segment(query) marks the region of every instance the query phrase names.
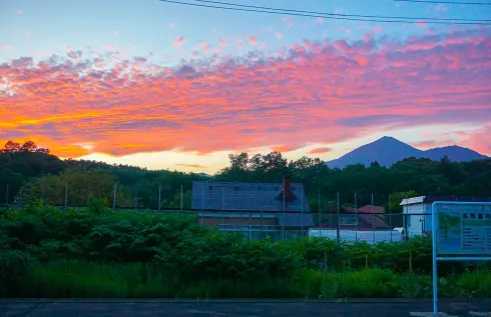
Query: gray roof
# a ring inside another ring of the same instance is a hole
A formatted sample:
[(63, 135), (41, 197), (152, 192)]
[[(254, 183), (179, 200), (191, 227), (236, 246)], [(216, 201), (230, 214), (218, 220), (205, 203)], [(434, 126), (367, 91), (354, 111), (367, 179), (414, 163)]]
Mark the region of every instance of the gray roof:
[[(192, 209), (235, 211), (253, 211), (276, 212), (283, 212), (283, 200), (277, 198), (282, 196), (283, 184), (279, 183), (255, 183), (221, 182), (194, 181), (192, 195)], [(285, 212), (309, 212), (309, 206), (304, 191), (303, 185), (299, 183), (291, 183), (291, 191), (296, 199), (285, 202)]]

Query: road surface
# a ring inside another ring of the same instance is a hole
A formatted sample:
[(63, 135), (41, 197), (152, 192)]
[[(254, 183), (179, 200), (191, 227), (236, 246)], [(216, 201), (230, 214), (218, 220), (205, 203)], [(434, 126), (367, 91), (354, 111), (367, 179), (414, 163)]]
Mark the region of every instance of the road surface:
[[(77, 300), (71, 301), (66, 300), (52, 301), (27, 301), (23, 300), (15, 301), (0, 300), (0, 317), (63, 317), (67, 316), (74, 317), (116, 317), (135, 316), (139, 317), (154, 316), (199, 317), (292, 317), (325, 317), (329, 316), (344, 317), (395, 317), (420, 316), (418, 313), (431, 311), (432, 305), (431, 301), (393, 301), (349, 302), (343, 303), (323, 302), (267, 301), (224, 301), (202, 302), (194, 301), (182, 302), (160, 301), (156, 300), (142, 301)], [(491, 317), (491, 299), (482, 301), (462, 302), (440, 302), (440, 311), (449, 316), (467, 317), (476, 316), (482, 316)]]

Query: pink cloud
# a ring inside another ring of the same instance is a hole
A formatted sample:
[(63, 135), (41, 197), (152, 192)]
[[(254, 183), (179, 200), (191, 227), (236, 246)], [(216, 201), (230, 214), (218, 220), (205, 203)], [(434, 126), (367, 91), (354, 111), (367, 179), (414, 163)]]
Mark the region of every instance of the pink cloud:
[(377, 26), (374, 28), (374, 32), (376, 33), (380, 33), (382, 31), (382, 27), (381, 26)]
[(174, 29), (176, 26), (176, 24), (175, 23), (171, 23), (169, 26), (170, 29)]
[(201, 42), (201, 45), (205, 52), (207, 52), (209, 48), (209, 45), (205, 42)]
[(220, 46), (229, 46), (230, 43), (227, 41), (223, 40), (219, 40), (218, 42)]
[(105, 44), (105, 48), (110, 51), (115, 51), (116, 49), (114, 45), (110, 44)]
[(184, 60), (171, 67), (138, 57), (116, 60), (113, 52), (94, 52), (69, 49), (64, 56), (49, 56), (43, 59), (24, 57), (6, 62), (0, 68), (0, 76), (8, 86), (8, 92), (0, 89), (0, 100), (8, 99), (9, 109), (0, 107), (0, 143), (9, 139), (28, 138), (48, 146), (57, 155), (76, 158), (89, 150), (73, 144), (94, 144), (92, 151), (120, 155), (142, 152), (169, 150), (198, 152), (237, 151), (278, 145), (294, 148), (309, 144), (329, 144), (364, 136), (371, 133), (410, 127), (444, 124), (472, 124), (480, 128), (461, 136), (464, 144), (484, 152), (491, 145), (489, 124), (491, 120), (489, 83), (491, 79), (491, 29), (461, 30), (444, 34), (418, 35), (403, 41), (397, 41), (383, 37), (365, 40), (317, 41), (301, 41), (278, 53), (252, 52), (240, 60), (224, 54), (208, 59)]
[(19, 9), (17, 11), (18, 14), (22, 15), (23, 13), (23, 11)]
[(116, 29), (114, 32), (115, 37), (119, 37), (119, 33)]
[(253, 36), (249, 36), (248, 39), (249, 44), (253, 45), (257, 45), (258, 43), (258, 38)]
[(322, 24), (324, 21), (325, 20), (321, 17), (319, 17), (315, 19), (315, 23), (317, 23)]
[(308, 154), (324, 154), (332, 151), (332, 149), (328, 147), (318, 147), (320, 148), (315, 148), (311, 150), (308, 151)]
[(419, 28), (423, 28), (427, 27), (428, 24), (424, 22), (416, 22), (416, 24), (415, 22), (416, 26), (421, 27)]
[(9, 50), (13, 49), (13, 46), (8, 44), (3, 44), (3, 48)]
[(184, 44), (185, 40), (184, 37), (181, 36), (177, 38), (172, 42), (173, 47), (174, 46), (180, 47)]
[(283, 37), (282, 33), (278, 33), (280, 32), (276, 33), (275, 32), (275, 37), (281, 40)]

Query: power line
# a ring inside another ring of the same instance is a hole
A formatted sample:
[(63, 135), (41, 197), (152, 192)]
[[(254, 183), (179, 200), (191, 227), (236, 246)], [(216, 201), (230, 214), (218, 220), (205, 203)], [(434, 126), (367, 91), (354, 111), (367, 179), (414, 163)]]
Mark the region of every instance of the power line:
[[(260, 13), (264, 13), (280, 15), (286, 15), (308, 17), (321, 18), (339, 20), (345, 20), (367, 22), (392, 23), (414, 23), (418, 21), (398, 20), (388, 20), (372, 19), (356, 18), (337, 16), (329, 16), (318, 14), (307, 14), (284, 11), (269, 11), (252, 9), (240, 8), (229, 7), (191, 3), (169, 0), (160, 0), (158, 1), (176, 4), (192, 6), (199, 7), (211, 8), (235, 11), (251, 12)], [(470, 22), (473, 20), (464, 20), (468, 22), (431, 21), (425, 20), (425, 23), (430, 24), (445, 24), (458, 25), (456, 24), (465, 25), (491, 25), (491, 22), (478, 22), (480, 21)], [(486, 20), (480, 20), (483, 21), (488, 21)]]
[(404, 2), (423, 3), (443, 4), (448, 4), (467, 5), (480, 5), (491, 6), (491, 3), (487, 2), (462, 2), (442, 1), (422, 0), (393, 0), (395, 1)]
[(401, 19), (416, 20), (421, 21), (421, 20), (444, 21), (464, 21), (468, 22), (472, 21), (483, 22), (491, 22), (491, 20), (467, 19), (463, 19), (455, 18), (457, 19), (443, 18), (415, 17), (395, 16), (366, 15), (349, 14), (333, 13), (310, 11), (297, 10), (278, 8), (268, 7), (247, 5), (207, 0), (192, 0), (198, 2), (215, 4), (256, 9), (276, 11), (295, 12), (293, 13), (328, 15), (326, 16), (345, 17), (368, 18), (395, 19)]

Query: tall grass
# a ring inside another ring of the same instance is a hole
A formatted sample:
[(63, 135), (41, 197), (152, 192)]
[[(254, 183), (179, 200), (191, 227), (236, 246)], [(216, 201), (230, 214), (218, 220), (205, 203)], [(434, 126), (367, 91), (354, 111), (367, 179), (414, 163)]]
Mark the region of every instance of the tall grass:
[[(184, 284), (175, 283), (159, 272), (158, 266), (140, 263), (123, 264), (117, 263), (100, 263), (80, 261), (58, 261), (45, 264), (36, 264), (27, 274), (14, 290), (11, 296), (55, 298), (188, 298), (204, 300), (214, 298), (320, 298), (329, 299), (352, 298), (429, 298), (432, 293), (430, 276), (411, 273), (401, 275), (385, 269), (372, 269), (368, 268), (358, 271), (334, 272), (324, 272), (312, 269), (302, 269), (295, 272), (290, 278), (233, 279), (208, 279), (204, 277), (192, 283)], [(491, 296), (491, 271), (481, 270), (474, 272), (467, 272), (462, 275), (441, 280), (441, 297), (486, 297)]]

